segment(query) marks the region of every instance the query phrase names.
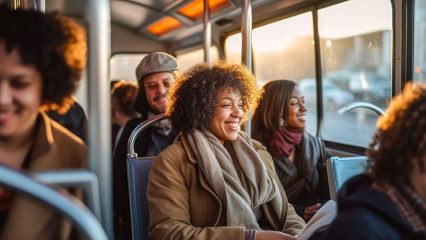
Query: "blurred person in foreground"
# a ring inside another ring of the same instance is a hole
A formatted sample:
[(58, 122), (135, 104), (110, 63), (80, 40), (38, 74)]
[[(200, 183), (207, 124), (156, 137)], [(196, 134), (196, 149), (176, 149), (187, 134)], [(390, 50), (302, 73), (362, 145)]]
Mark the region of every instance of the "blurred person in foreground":
[(158, 155), (153, 164), (148, 182), (147, 197), (150, 215), (149, 235), (151, 239), (234, 239), (238, 240), (293, 239), (305, 225), (303, 220), (295, 212), (293, 207), (289, 204), (275, 172), (272, 159), (264, 147), (258, 142), (251, 139), (244, 133), (240, 131), (240, 126), (247, 118), (247, 114), (256, 105), (261, 94), (256, 85), (254, 77), (244, 66), (223, 63), (219, 63), (211, 66), (204, 64), (197, 65), (177, 80), (171, 94), (167, 113), (170, 117), (173, 127), (181, 133), (175, 142)]
[(373, 140), (366, 152), (369, 158), (365, 174), (356, 176), (348, 181), (339, 192), (338, 201), (338, 216), (329, 228), (327, 239), (385, 240), (407, 240), (426, 239), (426, 93), (426, 83), (413, 84), (408, 83), (401, 94), (393, 99), (385, 114), (377, 121), (377, 130)]
[[(46, 171), (64, 169), (78, 169), (87, 167), (87, 147), (81, 139), (48, 117), (44, 112), (51, 109), (65, 113), (74, 101), (72, 96), (77, 86), (86, 63), (86, 35), (83, 28), (70, 19), (57, 14), (49, 14), (28, 10), (12, 10), (4, 3), (0, 8), (0, 163), (19, 170), (31, 171)], [(0, 188), (0, 239), (69, 239), (72, 225), (51, 208), (20, 195), (15, 195), (11, 190)], [(76, 195), (81, 197), (81, 191)]]

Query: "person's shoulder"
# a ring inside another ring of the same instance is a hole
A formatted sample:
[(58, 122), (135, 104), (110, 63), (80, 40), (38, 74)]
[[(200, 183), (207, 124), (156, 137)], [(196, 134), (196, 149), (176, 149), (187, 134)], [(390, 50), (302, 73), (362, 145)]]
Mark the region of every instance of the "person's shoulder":
[[(126, 142), (129, 137), (134, 129), (145, 120), (141, 119), (143, 118), (135, 117), (137, 118), (133, 118), (129, 120), (128, 120), (124, 126), (121, 136), (121, 138), (125, 138)], [(141, 134), (142, 134), (148, 131), (146, 130), (144, 130)]]
[(72, 167), (84, 167), (87, 165), (88, 149), (87, 145), (81, 139), (64, 127), (58, 123), (54, 121), (50, 121), (51, 131), (52, 131), (53, 143), (55, 147), (54, 150), (56, 154), (62, 156), (62, 160), (63, 164)]
[(51, 120), (50, 122), (51, 130), (52, 128), (52, 133), (55, 143), (59, 144), (63, 144), (71, 148), (73, 147), (82, 148), (87, 148), (86, 144), (84, 143), (82, 139), (77, 136), (69, 130), (55, 121)]
[(385, 221), (371, 210), (367, 208), (361, 207), (347, 209), (338, 213), (338, 217), (333, 221), (328, 230), (327, 239), (388, 239), (382, 237), (393, 230), (388, 227)]
[(137, 127), (138, 125), (144, 121), (143, 119), (139, 117), (134, 117), (136, 118), (132, 118), (127, 121), (125, 125), (124, 129), (133, 129)]
[(181, 162), (185, 160), (187, 158), (187, 154), (185, 150), (184, 146), (182, 142), (178, 140), (174, 142), (158, 154), (157, 158), (163, 158), (168, 159), (171, 161), (177, 162)]
[(322, 144), (323, 142), (322, 138), (319, 136), (315, 136), (311, 134), (305, 130), (304, 133), (304, 137), (305, 141), (310, 142), (312, 142), (318, 144)]

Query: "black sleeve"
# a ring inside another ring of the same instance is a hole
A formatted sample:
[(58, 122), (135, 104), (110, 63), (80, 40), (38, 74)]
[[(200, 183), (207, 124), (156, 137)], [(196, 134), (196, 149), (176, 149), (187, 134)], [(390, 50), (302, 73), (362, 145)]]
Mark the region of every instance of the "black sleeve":
[(326, 200), (330, 199), (329, 187), (328, 182), (327, 171), (326, 164), (326, 160), (331, 157), (331, 156), (327, 150), (326, 151), (325, 145), (321, 138), (318, 138), (321, 154), (320, 153), (320, 158), (318, 161), (317, 170), (318, 168), (319, 186), (319, 194), (322, 199), (326, 199)]

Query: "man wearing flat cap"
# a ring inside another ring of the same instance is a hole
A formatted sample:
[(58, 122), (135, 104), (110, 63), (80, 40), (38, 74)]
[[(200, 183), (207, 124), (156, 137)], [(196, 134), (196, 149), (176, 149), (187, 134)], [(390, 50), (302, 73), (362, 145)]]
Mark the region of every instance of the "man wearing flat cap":
[[(165, 112), (166, 108), (169, 91), (176, 77), (178, 67), (176, 59), (172, 56), (166, 53), (160, 52), (154, 52), (144, 57), (136, 69), (136, 75), (139, 85), (138, 94), (135, 101), (134, 108), (141, 116), (128, 121), (125, 126), (113, 154), (113, 199), (116, 239), (131, 239), (131, 228), (129, 198), (126, 159), (127, 151), (127, 142), (130, 135), (134, 128), (141, 123), (151, 117)], [(135, 149), (140, 157), (155, 156), (174, 141), (176, 133), (172, 128), (170, 123), (167, 119), (156, 123), (146, 129), (140, 134), (135, 143)]]

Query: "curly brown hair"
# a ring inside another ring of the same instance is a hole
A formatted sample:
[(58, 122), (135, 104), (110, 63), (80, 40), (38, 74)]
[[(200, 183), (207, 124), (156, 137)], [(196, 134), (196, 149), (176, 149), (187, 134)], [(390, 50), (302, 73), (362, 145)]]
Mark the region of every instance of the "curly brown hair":
[(426, 83), (420, 83), (414, 84), (408, 83), (404, 89), (401, 95), (394, 98), (387, 110), (385, 115), (380, 118), (377, 123), (377, 130), (373, 140), (367, 151), (369, 158), (367, 166), (367, 171), (375, 180), (388, 182), (409, 184), (409, 178), (414, 166), (419, 166), (421, 172), (425, 171), (426, 153)]
[(72, 20), (56, 13), (50, 13), (46, 14), (32, 10), (25, 10), (21, 9), (13, 10), (9, 8), (6, 4), (0, 4), (0, 40), (5, 41), (6, 51), (10, 52), (14, 49), (18, 49), (23, 64), (28, 65), (34, 65), (41, 74), (43, 83), (42, 98), (42, 106), (46, 109), (51, 109), (63, 112), (67, 110), (74, 102), (72, 95), (78, 85), (83, 70), (86, 64), (86, 54), (87, 50), (86, 35), (84, 29)]
[(136, 82), (132, 82), (123, 80), (121, 80), (115, 84), (111, 91), (112, 108), (118, 109), (121, 113), (125, 114), (125, 115), (133, 117), (136, 113), (134, 108), (133, 107), (133, 103), (136, 97), (138, 88), (138, 84)]
[(257, 104), (262, 94), (261, 90), (257, 87), (254, 77), (246, 67), (241, 65), (220, 62), (213, 65), (209, 65), (204, 63), (198, 64), (178, 78), (171, 91), (169, 98), (169, 104), (166, 113), (171, 119), (173, 127), (177, 130), (185, 133), (195, 129), (208, 128), (214, 115), (216, 104), (217, 93), (220, 88), (230, 88), (234, 91), (238, 91), (241, 96), (243, 104), (243, 123), (247, 118), (248, 112), (252, 110)]

